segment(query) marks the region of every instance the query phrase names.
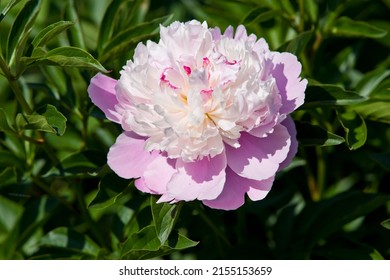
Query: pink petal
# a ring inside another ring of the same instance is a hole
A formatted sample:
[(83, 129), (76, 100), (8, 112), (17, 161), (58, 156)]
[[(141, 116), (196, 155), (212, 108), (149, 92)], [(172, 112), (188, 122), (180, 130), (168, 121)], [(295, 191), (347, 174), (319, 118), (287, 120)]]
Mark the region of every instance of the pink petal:
[(141, 178), (135, 181), (135, 186), (140, 190), (144, 192), (155, 194), (162, 194), (166, 193), (167, 185), (171, 178), (176, 172), (175, 164), (175, 160), (168, 159), (167, 157), (160, 155), (151, 162), (146, 168)]
[(289, 151), (285, 160), (281, 163), (280, 162), (279, 170), (286, 168), (289, 165), (296, 154), (298, 149), (298, 142), (296, 136), (297, 132), (296, 131), (295, 124), (291, 116), (287, 116), (287, 117), (281, 124), (286, 127), (291, 138), (291, 143)]
[(260, 181), (256, 181), (252, 180), (252, 182), (256, 182), (256, 184), (252, 184), (249, 189), (247, 193), (247, 194), (252, 201), (256, 201), (264, 199), (271, 189), (272, 186), (274, 181), (274, 177), (273, 177), (268, 178), (268, 179)]
[(215, 209), (228, 210), (233, 210), (237, 209), (244, 204), (245, 200), (245, 192), (253, 200), (259, 200), (265, 197), (271, 188), (273, 183), (274, 177), (272, 177), (266, 180), (260, 181), (248, 179), (239, 176), (233, 171), (228, 167), (226, 171), (226, 182), (224, 188), (222, 192), (216, 199), (212, 200), (203, 200), (202, 202), (207, 206)]
[(202, 203), (211, 208), (225, 210), (233, 210), (237, 209), (244, 204), (245, 200), (245, 193), (250, 189), (246, 181), (250, 180), (243, 178), (239, 176), (233, 171), (228, 167), (226, 170), (226, 182), (223, 189), (222, 193), (214, 200), (203, 200)]
[(216, 198), (222, 191), (226, 177), (225, 169), (227, 165), (225, 153), (222, 153), (212, 158), (206, 157), (201, 160), (190, 162), (185, 162), (179, 159), (177, 161), (176, 167), (178, 172), (172, 176), (171, 180), (168, 184), (168, 194), (171, 199), (188, 201), (197, 199), (199, 200)]
[(121, 116), (115, 109), (115, 105), (117, 105), (118, 101), (115, 94), (115, 88), (117, 80), (111, 78), (100, 73), (97, 73), (91, 80), (88, 90), (89, 95), (93, 103), (103, 111), (108, 119), (114, 122), (119, 123), (121, 122)]
[(288, 53), (282, 53), (274, 52), (273, 55), (274, 55), (272, 60), (274, 64), (274, 68), (271, 72), (275, 79), (280, 93), (282, 97), (282, 103), (283, 105), (279, 113), (290, 113), (298, 107), (302, 105), (304, 101), (305, 94), (304, 94), (307, 84), (307, 80), (305, 79), (302, 80), (300, 77), (302, 67), (296, 56), (292, 54)]
[(246, 178), (256, 180), (262, 180), (270, 178), (276, 173), (279, 168), (279, 164), (286, 159), (291, 144), (291, 140), (287, 128), (282, 125), (276, 125), (272, 133), (263, 138), (259, 138), (243, 132), (239, 140), (240, 147), (236, 149), (226, 144), (226, 150), (228, 162), (228, 166), (239, 175)]
[(157, 152), (149, 152), (144, 150), (145, 139), (138, 135), (133, 132), (124, 132), (117, 138), (116, 142), (110, 149), (107, 156), (108, 160), (108, 164), (114, 172), (118, 174), (119, 176), (127, 179), (132, 178), (136, 178), (141, 177), (150, 163), (160, 156)]

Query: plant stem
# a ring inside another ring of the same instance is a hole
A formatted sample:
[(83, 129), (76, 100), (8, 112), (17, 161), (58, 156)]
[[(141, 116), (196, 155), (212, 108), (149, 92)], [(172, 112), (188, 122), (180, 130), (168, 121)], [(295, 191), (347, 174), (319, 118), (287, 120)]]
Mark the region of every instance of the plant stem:
[(318, 195), (318, 199), (320, 199), (325, 186), (325, 181), (326, 177), (325, 175), (326, 171), (326, 167), (325, 162), (324, 155), (323, 151), (321, 147), (316, 147), (317, 161), (317, 181)]
[(33, 111), (30, 106), (27, 102), (23, 95), (22, 91), (18, 83), (18, 81), (11, 77), (8, 78), (10, 86), (13, 91), (18, 102), (21, 106), (24, 112), (28, 114), (32, 114), (33, 112)]
[(299, 26), (299, 31), (302, 32), (304, 31), (304, 26), (305, 14), (305, 10), (304, 6), (305, 8), (304, 2), (303, 0), (299, 0), (299, 11), (300, 15)]

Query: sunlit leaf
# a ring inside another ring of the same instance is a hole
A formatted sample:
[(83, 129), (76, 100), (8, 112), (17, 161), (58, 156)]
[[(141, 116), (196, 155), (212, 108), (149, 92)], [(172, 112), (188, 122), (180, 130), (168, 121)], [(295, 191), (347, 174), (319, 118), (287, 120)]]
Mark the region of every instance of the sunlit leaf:
[(339, 120), (345, 131), (346, 135), (345, 139), (348, 146), (350, 150), (355, 150), (363, 146), (366, 141), (367, 137), (367, 128), (364, 119), (358, 114), (353, 111), (346, 111), (342, 113), (341, 112), (337, 115)]
[(42, 114), (46, 119), (48, 124), (55, 130), (55, 132), (58, 136), (62, 136), (65, 132), (67, 119), (66, 118), (62, 113), (58, 111), (56, 107), (50, 104), (48, 104), (45, 110)]
[(323, 85), (316, 84), (307, 87), (305, 94), (305, 102), (303, 106), (301, 106), (302, 109), (307, 108), (329, 106), (335, 106), (348, 105), (360, 103), (365, 101), (367, 99), (351, 91), (345, 90), (338, 86), (332, 85)]
[(256, 7), (249, 12), (241, 22), (241, 24), (246, 25), (255, 24), (270, 20), (279, 14), (280, 14), (280, 10), (276, 10), (266, 7)]
[(56, 134), (60, 136), (65, 132), (66, 124), (66, 117), (61, 113), (52, 105), (48, 104), (44, 112), (40, 115), (41, 114), (24, 115), (20, 113), (16, 116), (16, 124), (19, 130), (37, 130)]
[(340, 136), (330, 132), (316, 125), (312, 125), (308, 123), (297, 122), (296, 124), (297, 134), (297, 138), (300, 144), (306, 146), (327, 146), (338, 145), (345, 142), (344, 138)]
[(67, 0), (66, 2), (64, 19), (75, 23), (73, 28), (69, 30), (69, 39), (72, 46), (77, 47), (82, 49), (86, 49), (83, 35), (83, 31), (81, 27), (80, 18), (79, 18), (74, 0)]
[(73, 47), (59, 47), (52, 50), (41, 56), (30, 58), (32, 59), (26, 59), (26, 61), (35, 64), (42, 64), (55, 65), (65, 67), (69, 67), (84, 68), (102, 72), (108, 72), (93, 56), (84, 50), (79, 48)]
[(354, 37), (381, 38), (387, 34), (386, 30), (381, 29), (366, 22), (353, 20), (347, 17), (341, 17), (335, 21), (333, 25), (331, 30), (332, 34), (337, 36)]
[(123, 2), (122, 0), (113, 0), (109, 5), (106, 10), (101, 24), (100, 27), (97, 46), (98, 46), (99, 54), (106, 43), (112, 35), (112, 30), (113, 24), (110, 24), (115, 21), (115, 17), (119, 8)]
[(22, 0), (13, 0), (9, 1), (0, 14), (0, 23), (2, 20), (6, 15), (9, 11), (13, 7), (21, 1)]
[[(110, 39), (114, 37), (124, 30), (123, 26), (131, 26), (136, 24), (138, 22), (133, 20), (136, 17), (140, 17), (142, 18), (145, 13), (144, 9), (142, 9), (142, 6), (145, 6), (145, 1), (141, 0), (113, 0), (107, 8), (102, 21), (99, 31), (98, 44), (98, 52), (101, 56), (103, 48), (105, 48)], [(126, 15), (125, 19), (121, 12), (123, 9)]]
[(7, 61), (16, 62), (22, 54), (23, 51), (32, 27), (38, 14), (40, 7), (41, 0), (32, 0), (28, 1), (18, 15), (13, 24), (8, 37), (8, 42), (6, 52)]
[(365, 118), (374, 121), (386, 123), (390, 123), (390, 102), (386, 101), (379, 101), (371, 100), (360, 104), (358, 104), (352, 107), (351, 108)]
[(300, 54), (305, 48), (306, 46), (313, 36), (313, 31), (307, 31), (300, 33), (298, 36), (293, 39), (289, 41), (288, 41), (278, 48), (279, 53), (280, 52), (288, 52), (292, 53), (296, 55)]
[(162, 245), (157, 235), (155, 227), (151, 225), (144, 228), (137, 233), (132, 235), (124, 244), (122, 251), (122, 257), (128, 259), (147, 259), (162, 256), (172, 252), (173, 251), (186, 249), (197, 245), (199, 242), (195, 242), (176, 232), (172, 233), (167, 241)]
[[(369, 73), (365, 75), (364, 76), (359, 82), (356, 87), (357, 92), (363, 97), (367, 97), (371, 95), (379, 84), (383, 81), (390, 76), (390, 70), (387, 70), (381, 67), (381, 68), (376, 69)], [(390, 96), (390, 92), (389, 90), (389, 94)]]
[(157, 34), (158, 28), (160, 24), (168, 20), (173, 16), (169, 15), (159, 18), (157, 18), (148, 22), (133, 26), (132, 26), (116, 35), (116, 36), (112, 38), (102, 52), (102, 56), (98, 59), (103, 62), (105, 62), (117, 58), (117, 57), (126, 53), (137, 44), (141, 41), (148, 39)]
[(169, 235), (173, 229), (179, 214), (181, 205), (164, 203), (156, 203), (157, 199), (152, 196), (151, 199), (151, 206), (154, 224), (157, 232), (158, 237), (162, 244), (168, 239)]
[(74, 25), (74, 23), (70, 21), (59, 21), (48, 26), (39, 32), (37, 36), (35, 36), (35, 37), (31, 44), (33, 48), (35, 48), (43, 46), (47, 44), (50, 40), (54, 39), (57, 35)]
[(80, 253), (93, 256), (97, 256), (99, 252), (100, 248), (89, 236), (80, 233), (76, 231), (69, 228), (63, 227), (59, 227), (47, 233), (41, 240), (40, 244), (43, 246), (55, 247)]
[(311, 22), (315, 22), (318, 17), (318, 5), (317, 1), (313, 0), (304, 0), (303, 9), (304, 7), (305, 11), (309, 16)]

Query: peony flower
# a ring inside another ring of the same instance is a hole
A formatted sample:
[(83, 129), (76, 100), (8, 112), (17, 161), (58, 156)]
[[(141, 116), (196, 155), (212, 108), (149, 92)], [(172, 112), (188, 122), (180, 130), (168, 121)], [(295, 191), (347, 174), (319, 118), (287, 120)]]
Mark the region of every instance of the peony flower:
[(297, 151), (297, 145), (295, 125), (289, 114), (303, 103), (307, 81), (300, 78), (301, 65), (293, 54), (272, 52), (263, 38), (257, 39), (254, 34), (248, 35), (244, 26), (238, 26), (236, 33), (231, 26), (222, 34), (219, 28), (208, 28), (207, 23), (193, 20), (185, 23), (175, 22), (167, 27), (160, 26), (160, 42), (139, 43), (135, 50), (134, 58), (123, 67), (119, 81), (100, 74), (92, 78), (88, 91), (93, 103), (103, 111), (108, 119), (121, 125), (124, 130), (108, 152), (108, 165), (122, 178), (135, 178), (135, 185), (140, 191), (160, 195), (159, 202), (171, 202), (199, 200), (211, 208), (230, 210), (239, 208), (245, 202), (245, 194), (253, 201), (262, 200), (270, 190), (277, 172), (289, 164)]

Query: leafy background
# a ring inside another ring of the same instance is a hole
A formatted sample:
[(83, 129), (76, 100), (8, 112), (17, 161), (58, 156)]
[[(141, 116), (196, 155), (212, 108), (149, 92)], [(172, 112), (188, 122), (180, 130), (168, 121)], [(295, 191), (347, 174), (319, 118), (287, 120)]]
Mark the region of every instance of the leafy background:
[[(390, 0), (327, 1), (319, 0), (234, 0), (166, 0), (87, 0), (77, 1), (1, 0), (0, 5), (0, 149), (0, 259), (143, 259), (154, 258), (179, 259), (390, 259), (390, 175), (390, 68)], [(269, 197), (259, 202), (248, 202), (238, 210), (225, 212), (207, 208), (197, 201), (178, 205), (156, 204), (157, 198), (137, 191), (132, 182), (118, 177), (106, 166), (106, 153), (121, 131), (118, 125), (108, 122), (100, 111), (91, 104), (86, 91), (90, 78), (100, 70), (117, 79), (122, 65), (131, 58), (138, 41), (158, 40), (158, 26), (176, 20), (185, 21), (190, 19), (207, 20), (210, 26), (219, 26), (222, 30), (231, 25), (244, 24), (250, 32), (266, 39), (273, 50), (294, 52), (303, 64), (303, 76), (309, 80), (305, 104), (292, 115), (298, 128), (299, 152), (290, 167), (279, 173)]]

